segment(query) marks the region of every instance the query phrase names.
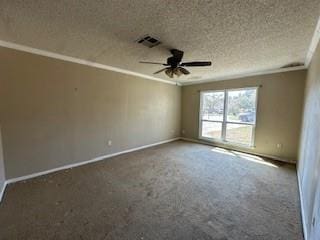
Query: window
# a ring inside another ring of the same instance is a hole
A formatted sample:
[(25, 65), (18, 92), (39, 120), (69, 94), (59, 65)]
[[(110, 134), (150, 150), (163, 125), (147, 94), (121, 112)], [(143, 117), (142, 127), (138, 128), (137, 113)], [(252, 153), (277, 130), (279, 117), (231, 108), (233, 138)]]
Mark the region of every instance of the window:
[(201, 92), (200, 97), (200, 116), (199, 137), (202, 139), (214, 141), (216, 140), (226, 142), (239, 144), (249, 146), (253, 146), (254, 142), (254, 133), (256, 121), (257, 90), (258, 88), (248, 88), (244, 89), (235, 89), (216, 91), (209, 91)]

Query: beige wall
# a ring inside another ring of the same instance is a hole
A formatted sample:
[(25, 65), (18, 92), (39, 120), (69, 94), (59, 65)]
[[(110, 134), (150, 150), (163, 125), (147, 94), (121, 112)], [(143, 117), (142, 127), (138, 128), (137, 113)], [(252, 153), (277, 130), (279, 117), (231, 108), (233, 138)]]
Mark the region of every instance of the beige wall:
[[(252, 87), (262, 85), (259, 89), (258, 96), (257, 122), (255, 134), (255, 149), (243, 149), (235, 147), (235, 149), (248, 151), (250, 152), (274, 156), (289, 161), (296, 161), (299, 142), (299, 138), (301, 122), (304, 89), (306, 70), (257, 76), (239, 79), (222, 81), (186, 86), (182, 87), (182, 130), (184, 130), (183, 137), (195, 139), (198, 139), (199, 111), (200, 90), (218, 90), (232, 88)], [(282, 143), (282, 148), (277, 148), (278, 143)]]
[[(180, 135), (181, 95), (181, 88), (177, 86), (90, 67), (4, 48), (0, 48), (0, 123), (2, 127), (2, 135), (6, 174), (8, 179), (91, 159), (102, 155), (109, 154), (177, 137)], [(112, 140), (112, 146), (107, 145), (108, 140)]]
[[(307, 236), (306, 240), (318, 240), (320, 235), (320, 44), (317, 49), (312, 60), (307, 76), (307, 81), (305, 93), (305, 99), (304, 114), (301, 138), (300, 153), (298, 168), (299, 181), (302, 197), (302, 208), (304, 213), (305, 233)], [(314, 225), (312, 223), (314, 218)]]

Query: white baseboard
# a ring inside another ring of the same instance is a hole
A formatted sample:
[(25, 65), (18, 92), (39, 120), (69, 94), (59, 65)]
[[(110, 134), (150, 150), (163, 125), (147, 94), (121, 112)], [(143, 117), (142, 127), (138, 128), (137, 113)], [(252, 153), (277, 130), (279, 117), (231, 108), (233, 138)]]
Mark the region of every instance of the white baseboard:
[(6, 184), (9, 184), (17, 182), (26, 180), (40, 176), (59, 171), (76, 167), (80, 166), (99, 161), (116, 156), (127, 153), (136, 151), (155, 146), (174, 141), (181, 139), (178, 137), (179, 138), (175, 138), (155, 143), (142, 146), (126, 150), (119, 152), (101, 156), (95, 158), (90, 160), (84, 161), (77, 163), (65, 165), (60, 167), (48, 170), (35, 173), (19, 177), (13, 178), (6, 180)]
[(306, 219), (304, 208), (304, 205), (302, 191), (300, 175), (299, 176), (298, 168), (297, 170), (297, 176), (298, 184), (299, 194), (300, 202), (301, 214), (303, 230), (304, 239), (307, 240), (308, 240), (308, 235), (306, 223), (305, 219)]
[(217, 144), (205, 141), (203, 141), (195, 139), (181, 137), (180, 139), (186, 141), (202, 144), (218, 147), (236, 151), (250, 154), (254, 155), (271, 159), (283, 162), (295, 164), (295, 162), (287, 160), (277, 156), (270, 155), (258, 153), (253, 152), (249, 151), (241, 150), (243, 149), (239, 150), (239, 149), (226, 146), (222, 146)]
[(176, 83), (176, 81), (171, 81), (140, 73), (111, 66), (91, 61), (79, 58), (77, 58), (69, 56), (44, 50), (30, 47), (25, 45), (22, 45), (11, 42), (0, 40), (0, 46), (3, 47), (34, 54), (60, 60), (89, 66), (96, 68), (112, 71), (122, 73), (124, 74), (136, 76), (148, 79), (163, 82), (168, 84), (179, 85), (180, 87), (180, 83)]
[(0, 201), (1, 203), (4, 194), (7, 183), (6, 181), (5, 181), (0, 191)]

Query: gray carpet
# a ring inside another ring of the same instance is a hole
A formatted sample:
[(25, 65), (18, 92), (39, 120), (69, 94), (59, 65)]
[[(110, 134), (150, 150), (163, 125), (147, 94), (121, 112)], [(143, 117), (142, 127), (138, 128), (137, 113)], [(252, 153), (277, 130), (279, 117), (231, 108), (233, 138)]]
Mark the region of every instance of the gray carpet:
[(299, 204), (295, 166), (271, 161), (262, 161), (256, 158), (199, 144), (179, 141), (123, 155), (92, 164), (9, 185), (6, 191), (3, 201), (0, 205), (0, 239), (95, 239), (137, 239), (141, 240), (176, 239), (219, 240), (236, 239), (269, 240), (278, 239), (289, 240), (302, 239), (302, 233), (299, 210)]

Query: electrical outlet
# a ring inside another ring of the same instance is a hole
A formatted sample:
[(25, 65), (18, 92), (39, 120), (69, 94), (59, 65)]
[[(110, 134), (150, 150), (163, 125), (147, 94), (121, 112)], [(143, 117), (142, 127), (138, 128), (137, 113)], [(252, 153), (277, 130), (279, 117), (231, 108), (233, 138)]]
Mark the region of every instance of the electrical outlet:
[(278, 143), (277, 146), (278, 149), (280, 149), (284, 146), (280, 143)]
[(112, 146), (112, 141), (110, 139), (107, 144), (109, 145), (107, 146)]
[(185, 134), (185, 130), (183, 128), (182, 132), (183, 136)]

